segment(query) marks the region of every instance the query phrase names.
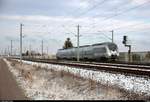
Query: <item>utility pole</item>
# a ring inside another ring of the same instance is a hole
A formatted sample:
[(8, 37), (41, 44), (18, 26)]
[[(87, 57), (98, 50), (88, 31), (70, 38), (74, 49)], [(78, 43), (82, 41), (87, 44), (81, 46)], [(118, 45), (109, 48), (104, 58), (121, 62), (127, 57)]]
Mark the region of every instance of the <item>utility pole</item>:
[(77, 47), (78, 45), (77, 54), (77, 61), (79, 62), (80, 61), (80, 57), (79, 46), (79, 39), (80, 35), (79, 37), (80, 29), (79, 31), (80, 26), (78, 24), (77, 29)]
[(31, 44), (29, 44), (29, 51), (31, 54)]
[(16, 49), (14, 49), (14, 55), (16, 58), (17, 53), (16, 55)]
[(41, 49), (41, 54), (43, 59), (43, 39), (42, 41), (41, 44), (42, 42)]
[(29, 43), (29, 54), (30, 52), (29, 56), (31, 53), (31, 43)]
[(47, 45), (47, 56), (49, 51), (49, 50)]
[(131, 45), (126, 45), (124, 46), (129, 47), (128, 54), (128, 61), (131, 62), (132, 62), (131, 49)]
[(132, 58), (131, 51), (131, 45), (128, 45), (129, 49), (129, 53), (128, 51), (129, 55), (129, 62), (132, 62)]
[(28, 55), (29, 59), (31, 55), (31, 44), (29, 42), (29, 46)]
[(12, 47), (13, 49), (12, 43), (12, 39), (11, 41), (11, 57), (13, 55), (12, 52)]
[(7, 55), (10, 56), (10, 49), (8, 45), (7, 50)]
[(47, 45), (47, 58), (49, 58), (49, 50)]
[(23, 24), (20, 24), (20, 62), (22, 65), (22, 28)]
[(113, 30), (109, 32), (112, 32), (112, 43), (114, 43), (114, 30)]
[(6, 57), (7, 54), (7, 49), (5, 47), (5, 52), (4, 53)]

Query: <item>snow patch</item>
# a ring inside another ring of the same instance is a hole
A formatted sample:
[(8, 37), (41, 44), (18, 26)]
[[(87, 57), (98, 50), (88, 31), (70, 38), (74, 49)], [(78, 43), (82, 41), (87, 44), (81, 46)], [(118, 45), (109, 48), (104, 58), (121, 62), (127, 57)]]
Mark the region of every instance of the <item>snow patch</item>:
[(97, 82), (101, 82), (99, 83), (109, 85), (114, 85), (124, 89), (130, 91), (140, 94), (141, 94), (145, 93), (144, 94), (149, 96), (150, 94), (150, 79), (148, 78), (132, 76), (128, 76), (121, 74), (115, 74), (107, 72), (97, 71), (87, 70), (85, 69), (75, 68), (63, 65), (56, 65), (52, 64), (42, 63), (27, 61), (23, 61), (23, 63), (29, 64), (37, 66), (41, 66), (39, 67), (44, 68), (51, 69), (57, 71), (64, 71), (72, 74), (75, 75), (88, 79), (91, 79)]
[[(16, 68), (12, 67), (10, 62), (5, 59), (4, 60), (8, 66), (10, 71), (13, 73), (16, 78), (17, 82), (18, 82), (20, 87), (25, 90), (25, 95), (30, 98), (36, 100), (44, 100), (53, 99), (51, 100), (58, 99), (56, 100), (70, 99), (74, 100), (79, 99), (88, 99), (86, 98), (93, 99), (97, 99), (96, 93), (96, 95), (92, 93), (90, 97), (89, 96), (87, 97), (86, 90), (85, 90), (81, 93), (84, 93), (81, 95), (75, 92), (72, 91), (77, 90), (78, 87), (75, 87), (75, 89), (71, 90), (66, 89), (69, 87), (65, 86), (62, 86), (62, 83), (60, 82), (60, 78), (54, 79), (55, 80), (50, 80), (49, 81), (50, 77), (48, 74), (45, 78), (46, 72), (45, 70), (41, 70), (36, 72), (36, 75), (32, 75), (33, 81), (31, 85), (31, 82), (29, 80), (25, 80), (24, 76), (23, 78), (20, 71)], [(57, 65), (52, 64), (40, 63), (28, 61), (24, 61), (22, 62), (30, 65), (40, 67), (38, 68), (51, 69), (57, 71), (64, 71), (72, 74), (78, 76), (88, 79), (91, 79), (101, 83), (101, 84), (108, 85), (114, 85), (124, 89), (130, 91), (140, 94), (150, 95), (150, 79), (142, 78), (134, 76), (127, 76), (120, 74), (114, 74), (106, 72), (94, 71), (82, 69), (75, 68), (67, 66)], [(118, 99), (117, 96), (114, 98)], [(102, 95), (101, 98), (103, 97), (104, 98)]]

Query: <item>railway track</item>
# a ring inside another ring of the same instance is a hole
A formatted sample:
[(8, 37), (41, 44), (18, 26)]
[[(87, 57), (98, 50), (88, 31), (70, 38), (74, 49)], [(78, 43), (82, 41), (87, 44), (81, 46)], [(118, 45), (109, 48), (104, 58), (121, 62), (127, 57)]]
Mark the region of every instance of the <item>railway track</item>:
[(24, 59), (24, 60), (36, 62), (45, 63), (55, 64), (60, 65), (64, 65), (74, 67), (82, 68), (90, 70), (97, 70), (95, 71), (101, 70), (115, 72), (130, 74), (139, 75), (150, 76), (150, 66), (142, 65), (136, 65), (122, 64), (106, 63), (89, 62), (83, 62), (67, 61), (63, 61), (51, 60), (35, 59)]
[(144, 65), (136, 65), (124, 64), (120, 64), (114, 63), (116, 64), (112, 63), (102, 63), (92, 62), (88, 62), (89, 64), (102, 65), (112, 66), (121, 67), (129, 67), (136, 68), (140, 69), (138, 68), (146, 69), (150, 69), (150, 66)]

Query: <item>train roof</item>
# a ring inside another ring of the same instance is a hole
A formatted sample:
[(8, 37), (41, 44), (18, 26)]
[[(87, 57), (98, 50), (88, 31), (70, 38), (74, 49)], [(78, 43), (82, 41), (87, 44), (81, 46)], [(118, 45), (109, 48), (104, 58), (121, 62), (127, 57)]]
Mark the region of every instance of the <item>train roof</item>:
[[(79, 46), (81, 47), (79, 48), (91, 46), (103, 45), (114, 44), (116, 43), (109, 42), (106, 42), (102, 43), (98, 43), (90, 45)], [(73, 48), (69, 48), (67, 49), (78, 48), (76, 47), (71, 47)], [(57, 49), (60, 50), (67, 50), (65, 49)]]
[[(85, 46), (80, 46), (80, 48), (85, 47), (92, 46), (90, 45), (83, 45)], [(67, 49), (78, 48), (76, 47), (71, 47), (73, 48), (69, 48)], [(61, 50), (67, 50), (65, 49), (58, 49)]]
[(108, 42), (103, 42), (105, 43), (100, 43), (94, 44), (91, 46), (102, 45), (106, 45), (110, 44), (114, 44), (116, 43)]

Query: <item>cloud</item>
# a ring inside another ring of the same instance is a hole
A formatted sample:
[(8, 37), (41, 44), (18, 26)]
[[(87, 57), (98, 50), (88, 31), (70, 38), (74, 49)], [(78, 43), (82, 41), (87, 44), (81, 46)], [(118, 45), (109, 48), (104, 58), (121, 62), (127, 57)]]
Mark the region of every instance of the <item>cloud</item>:
[(72, 7), (80, 9), (78, 8), (83, 9), (89, 8), (87, 7), (90, 5), (88, 1), (89, 0), (71, 0), (71, 2), (66, 3), (71, 7)]
[(81, 26), (81, 33), (85, 33), (83, 34), (90, 33), (88, 34), (97, 32), (100, 30), (109, 31), (113, 29), (122, 31), (126, 32), (131, 31), (137, 31), (146, 30), (150, 28), (150, 24), (146, 22), (141, 21), (134, 19), (136, 20), (127, 20), (117, 19), (113, 18), (113, 19), (107, 21), (103, 21), (103, 17), (98, 17), (93, 20), (93, 18), (91, 17), (82, 17), (78, 18), (70, 17), (58, 17), (46, 16), (38, 15), (22, 16), (16, 15), (12, 16), (4, 15), (2, 16), (0, 16), (0, 19), (11, 20), (18, 22), (18, 26), (20, 22), (24, 23), (25, 26), (23, 26), (24, 30), (24, 34), (29, 34), (34, 36), (43, 35), (45, 36), (53, 34), (54, 36), (52, 37), (55, 37), (61, 35), (66, 36), (66, 33), (69, 33), (76, 32), (77, 27), (76, 29), (77, 24), (80, 24)]
[[(9, 40), (13, 38), (19, 39), (19, 24), (22, 23), (24, 24), (23, 29), (23, 34), (27, 35), (27, 36), (24, 40), (24, 45), (27, 49), (29, 46), (28, 42), (32, 42), (33, 49), (38, 49), (40, 52), (41, 42), (39, 42), (43, 39), (47, 42), (45, 46), (49, 46), (50, 47), (52, 52), (56, 52), (57, 50), (58, 49), (62, 47), (63, 43), (67, 37), (70, 37), (73, 42), (75, 46), (77, 41), (75, 35), (77, 32), (77, 26), (79, 23), (81, 27), (80, 29), (80, 33), (82, 36), (80, 39), (80, 45), (98, 43), (105, 41), (110, 41), (110, 40), (101, 35), (98, 31), (105, 30), (104, 35), (105, 34), (110, 37), (111, 37), (111, 33), (109, 31), (114, 29), (115, 41), (119, 46), (122, 51), (126, 48), (122, 45), (122, 37), (125, 33), (126, 34), (133, 40), (136, 45), (137, 50), (142, 49), (149, 49), (148, 47), (143, 46), (144, 44), (148, 45), (148, 43), (150, 43), (146, 38), (142, 37), (143, 36), (150, 37), (150, 35), (146, 35), (141, 31), (149, 31), (150, 25), (148, 21), (148, 19), (136, 19), (139, 17), (145, 17), (149, 15), (149, 11), (147, 10), (140, 9), (144, 11), (141, 13), (137, 13), (129, 15), (131, 13), (126, 13), (125, 15), (117, 17), (115, 17), (109, 20), (105, 20), (106, 18), (115, 14), (115, 10), (118, 10), (112, 8), (121, 8), (122, 11), (127, 8), (136, 5), (143, 4), (145, 0), (133, 0), (131, 1), (132, 5), (125, 6), (126, 2), (119, 0), (112, 0), (114, 1), (109, 0), (103, 5), (101, 5), (97, 8), (92, 10), (92, 11), (87, 13), (86, 15), (79, 17), (74, 17), (73, 15), (77, 15), (78, 13), (82, 13), (82, 11), (86, 11), (88, 9), (93, 6), (93, 4), (97, 3), (100, 1), (98, 0), (91, 1), (87, 0), (68, 0), (68, 2), (65, 1), (67, 0), (62, 1), (56, 0), (56, 2), (51, 2), (50, 5), (46, 2), (42, 3), (41, 5), (38, 3), (32, 7), (33, 4), (29, 6), (28, 13), (25, 9), (21, 9), (21, 5), (18, 3), (20, 9), (17, 11), (23, 11), (23, 14), (18, 12), (14, 13), (8, 13), (8, 12), (0, 14), (0, 21), (4, 23), (0, 23), (1, 31), (1, 39), (7, 38)], [(69, 14), (63, 14), (66, 9), (67, 13), (69, 11), (71, 11), (78, 10), (71, 15), (73, 16), (69, 16)], [(54, 12), (58, 14), (62, 13), (62, 15), (61, 16), (57, 16), (52, 13)], [(97, 17), (91, 17), (96, 14), (101, 14), (101, 15)], [(19, 47), (19, 43), (17, 42), (16, 41), (17, 47)], [(46, 4), (46, 8), (43, 8), (44, 4)], [(136, 40), (134, 39), (135, 37), (133, 36), (136, 36)], [(60, 4), (57, 5), (57, 3), (61, 3)], [(40, 6), (35, 6), (38, 4)], [(8, 46), (9, 44), (11, 42), (8, 42)], [(5, 22), (5, 26), (3, 25)], [(10, 37), (6, 37), (6, 35), (8, 36)], [(59, 7), (60, 5), (61, 4), (61, 7)], [(61, 11), (62, 9), (63, 13)], [(30, 11), (31, 8), (31, 13)], [(47, 13), (42, 13), (45, 12)], [(69, 33), (71, 34), (66, 34)]]
[[(84, 25), (91, 24), (95, 21), (96, 24), (99, 25), (104, 25), (104, 23), (107, 27), (110, 23), (110, 20), (104, 21), (103, 22), (104, 17), (98, 17), (93, 19), (92, 17), (82, 17), (78, 18), (70, 17), (66, 17), (60, 16), (62, 17), (56, 16), (57, 17), (50, 16), (34, 15), (25, 16), (13, 15), (14, 16), (10, 15), (12, 16), (6, 15), (1, 15), (0, 18), (2, 20), (9, 20), (20, 21), (24, 21), (25, 23), (29, 23), (30, 21), (32, 22), (36, 21), (37, 22), (36, 24), (32, 24), (35, 25), (39, 26), (40, 24), (38, 25), (38, 23), (39, 23), (43, 22), (43, 25), (40, 26), (43, 26), (44, 27), (44, 23), (46, 27), (46, 24), (53, 22), (55, 22), (55, 23), (51, 25), (54, 25), (65, 24), (66, 21), (67, 25), (72, 24), (79, 24)], [(116, 28), (117, 27), (122, 26), (132, 25), (131, 24), (143, 23), (143, 25), (141, 27), (144, 25), (148, 25), (149, 25), (148, 23), (146, 24), (146, 21), (145, 24), (144, 23), (144, 22), (136, 20), (136, 19), (131, 21), (127, 20), (117, 19), (113, 18), (112, 20), (111, 18), (111, 23), (115, 23)], [(112, 27), (111, 24), (110, 27)], [(55, 24), (56, 23), (58, 24)]]
[(150, 0), (131, 0), (131, 3), (136, 5), (140, 5), (145, 3), (149, 1)]

